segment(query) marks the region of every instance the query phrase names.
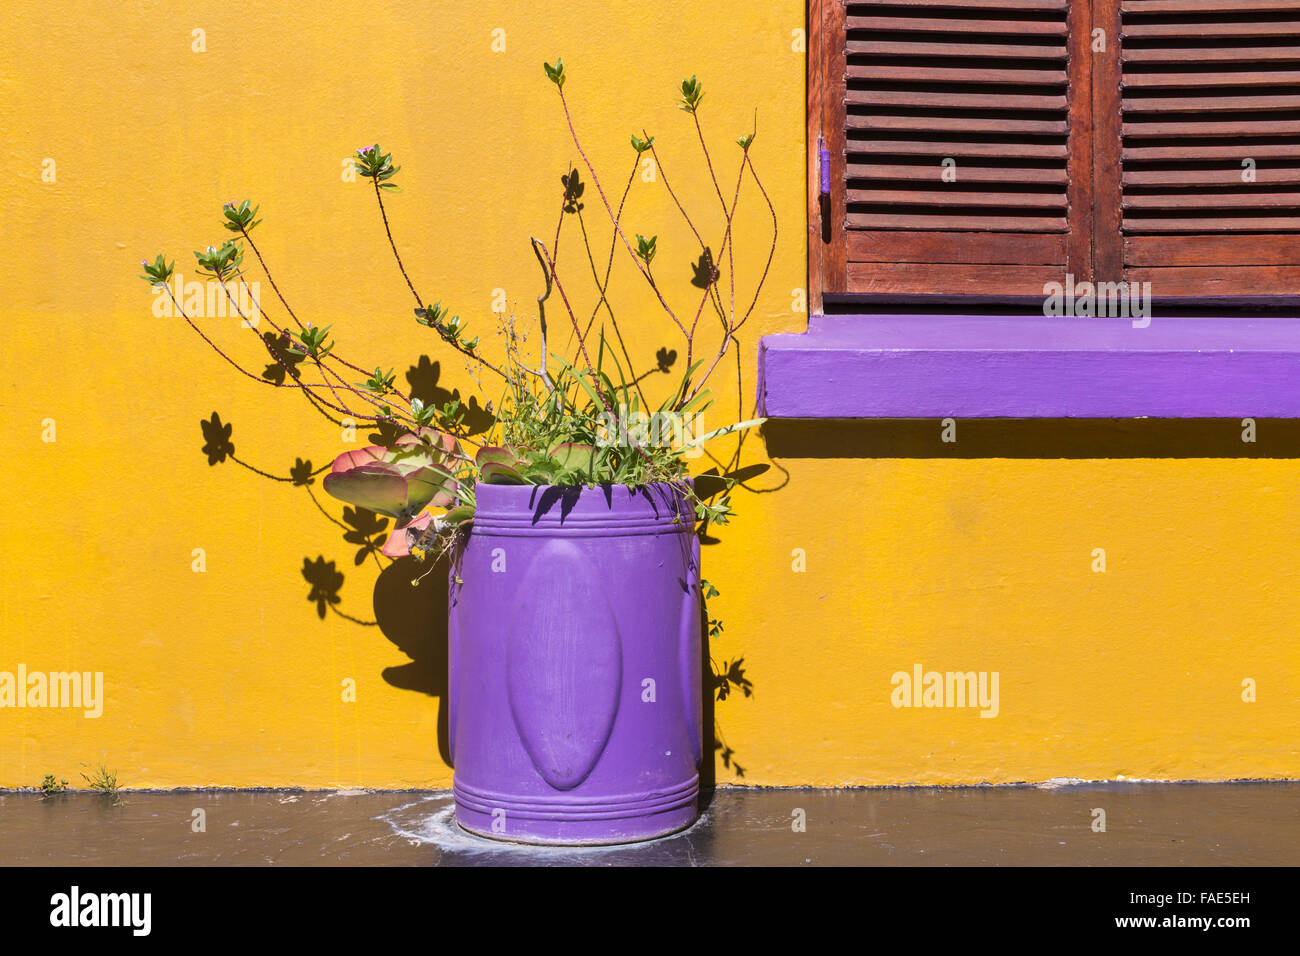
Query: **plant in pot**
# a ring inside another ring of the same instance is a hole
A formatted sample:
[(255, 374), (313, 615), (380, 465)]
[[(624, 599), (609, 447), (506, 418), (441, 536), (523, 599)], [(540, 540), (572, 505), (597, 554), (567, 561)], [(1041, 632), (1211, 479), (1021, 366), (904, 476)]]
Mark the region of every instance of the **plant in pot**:
[[(686, 827), (695, 819), (703, 748), (699, 530), (728, 520), (731, 479), (712, 475), (707, 487), (692, 480), (688, 463), (708, 442), (759, 425), (757, 417), (701, 432), (699, 417), (714, 404), (707, 384), (757, 304), (776, 246), (776, 213), (751, 161), (754, 132), (741, 136), (733, 188), (725, 194), (699, 120), (703, 89), (695, 77), (681, 82), (678, 104), (689, 116), (722, 222), (716, 256), (665, 174), (651, 135), (631, 136), (634, 163), (616, 207), (581, 144), (566, 97), (564, 64), (545, 65), (579, 158), (611, 225), (603, 276), (581, 216), (586, 185), (577, 166), (564, 176), (552, 241), (529, 240), (543, 278), (534, 322), (499, 318), (499, 347), (491, 359), (460, 318), (418, 294), (392, 236), (383, 202), (398, 168), (377, 144), (356, 151), (356, 171), (371, 182), (392, 254), (415, 302), (415, 318), (462, 357), (489, 402), (487, 425), (473, 428), (459, 399), (438, 405), (397, 389), (393, 372), (343, 359), (327, 328), (300, 320), (284, 299), (251, 234), (261, 221), (251, 202), (226, 203), (223, 224), (236, 237), (195, 253), (201, 273), (218, 282), (240, 317), (250, 294), (243, 257), (251, 251), (285, 314), (282, 323), (258, 301), (256, 307), (273, 331), (255, 335), (273, 364), (259, 377), (207, 336), (170, 287), (175, 264), (158, 255), (143, 276), (223, 359), (257, 382), (296, 390), (331, 422), (346, 417), (375, 426), (380, 442), (340, 453), (322, 482), (329, 495), (394, 522), (382, 553), (425, 565), (413, 585), (437, 568), (448, 567), (449, 738), (457, 821), (468, 830), (499, 839), (548, 844), (603, 844), (652, 838)], [(644, 155), (654, 160), (666, 193), (698, 244), (690, 307), (673, 309), (655, 267), (659, 240), (624, 227), (626, 201)], [(664, 349), (647, 372), (633, 363), (608, 295), (615, 255), (628, 256), (646, 295), (681, 337), (686, 362), (675, 379)], [(772, 235), (762, 273), (738, 306), (733, 227), (743, 185), (752, 181), (771, 215)], [(556, 262), (565, 220), (578, 219), (597, 300), (580, 307)], [(670, 379), (669, 387), (650, 388), (652, 373)]]

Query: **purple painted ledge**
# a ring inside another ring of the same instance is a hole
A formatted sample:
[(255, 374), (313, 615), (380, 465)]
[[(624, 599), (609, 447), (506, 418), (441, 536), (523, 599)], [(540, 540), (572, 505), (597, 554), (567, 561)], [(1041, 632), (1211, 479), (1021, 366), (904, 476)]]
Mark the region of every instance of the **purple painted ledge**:
[(806, 333), (767, 335), (759, 343), (759, 414), (779, 418), (1119, 418), (1142, 417), (1190, 418), (1251, 417), (1300, 418), (1300, 318), (1154, 318), (1146, 328), (1135, 328), (1128, 319), (963, 316), (959, 315), (813, 316)]

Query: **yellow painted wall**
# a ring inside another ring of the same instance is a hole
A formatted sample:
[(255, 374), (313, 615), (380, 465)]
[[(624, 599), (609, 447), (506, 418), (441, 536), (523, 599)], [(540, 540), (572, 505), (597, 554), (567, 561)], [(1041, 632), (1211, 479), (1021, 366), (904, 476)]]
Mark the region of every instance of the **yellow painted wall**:
[[(804, 17), (800, 2), (713, 4), (635, 0), (336, 5), (129, 2), (61, 7), (11, 0), (0, 40), (0, 341), (5, 369), (0, 407), (0, 669), (103, 671), (107, 698), (98, 720), (65, 710), (0, 709), (0, 786), (33, 785), (47, 772), (77, 781), (82, 765), (109, 764), (127, 786), (448, 786), (451, 772), (438, 755), (436, 661), (412, 619), (380, 627), (317, 614), (301, 572), (304, 557), (331, 559), (345, 576), (338, 611), (374, 622), (375, 563), (362, 564), (302, 488), (263, 479), (231, 462), (208, 466), (197, 422), (219, 411), (242, 461), (284, 477), (297, 455), (320, 467), (342, 448), (339, 433), (292, 396), (241, 380), (176, 319), (155, 319), (137, 262), (164, 249), (192, 274), (190, 250), (217, 240), (220, 203), (249, 195), (264, 208), (259, 240), (298, 314), (333, 327), (347, 354), (404, 371), (422, 351), (442, 359), (443, 385), (473, 385), (412, 319), (410, 298), (385, 250), (368, 185), (342, 182), (342, 160), (376, 138), (403, 166), (389, 214), (418, 288), (462, 313), (493, 350), (491, 295), (500, 287), (522, 315), (539, 289), (527, 238), (553, 231), (559, 176), (574, 157), (541, 62), (563, 55), (580, 130), (609, 184), (630, 170), (629, 133), (644, 127), (657, 136), (671, 180), (717, 223), (686, 116), (672, 106), (674, 83), (693, 72), (705, 82), (707, 133), (729, 169), (758, 106), (755, 160), (778, 207), (782, 234), (768, 289), (742, 339), (743, 413), (751, 411), (757, 337), (804, 328), (793, 291), (805, 285), (803, 55), (791, 48)], [(891, 425), (916, 439), (879, 457), (808, 430), (799, 455), (781, 458), (733, 501), (740, 514), (704, 557), (726, 634), (713, 650), (719, 664), (741, 656), (754, 693), (718, 703), (717, 724), (731, 754), (719, 781), (790, 785), (1000, 782), (1058, 777), (1200, 779), (1300, 776), (1300, 658), (1295, 580), (1300, 463), (1267, 424), (1247, 458), (1141, 457), (1049, 459), (1014, 457), (996, 440), (983, 453), (939, 445), (937, 423)], [(999, 671), (1000, 713), (891, 707), (891, 675), (919, 662), (929, 669)], [(678, 264), (667, 288), (685, 300), (692, 245), (660, 186), (637, 183), (627, 217), (634, 231), (659, 233), (660, 262)], [(622, 259), (613, 294), (641, 359), (672, 342)], [(766, 213), (751, 192), (740, 270), (752, 278), (763, 262)], [(221, 345), (256, 363), (255, 342), (229, 318), (204, 325)], [(599, 223), (599, 201), (588, 186), (587, 222)], [(1093, 548), (1106, 549), (1107, 572), (1093, 572)], [(1257, 681), (1257, 702), (1241, 700), (1244, 678)], [(357, 681), (356, 703), (340, 699), (346, 678)], [(205, 549), (206, 572), (192, 571), (193, 548)], [(794, 548), (806, 553), (806, 572), (791, 570)], [(768, 461), (752, 439), (744, 463)]]

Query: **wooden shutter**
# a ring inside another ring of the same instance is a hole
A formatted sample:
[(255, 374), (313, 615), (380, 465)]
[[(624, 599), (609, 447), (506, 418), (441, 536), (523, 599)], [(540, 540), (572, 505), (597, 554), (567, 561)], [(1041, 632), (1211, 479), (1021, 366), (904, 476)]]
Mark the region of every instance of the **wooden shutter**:
[[(814, 154), (810, 236), (813, 285), (824, 292), (893, 297), (924, 295), (1042, 296), (1045, 282), (1062, 280), (1066, 271), (1091, 279), (1090, 206), (1088, 7), (1087, 1), (1028, 0), (812, 0), (809, 132)], [(830, 196), (816, 196), (820, 171), (814, 157), (819, 137), (830, 151)]]
[(1104, 0), (1120, 10), (1122, 85), (1117, 94), (1122, 114), (1119, 197), (1121, 238), (1098, 232), (1099, 263), (1107, 243), (1121, 242), (1124, 278), (1151, 282), (1153, 296), (1275, 296), (1300, 294), (1300, 0)]

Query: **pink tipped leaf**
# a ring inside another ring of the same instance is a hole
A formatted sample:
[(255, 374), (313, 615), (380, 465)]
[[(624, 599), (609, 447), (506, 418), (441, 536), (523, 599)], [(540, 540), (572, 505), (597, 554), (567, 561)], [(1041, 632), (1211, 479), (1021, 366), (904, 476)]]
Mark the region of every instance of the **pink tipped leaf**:
[(418, 533), (426, 529), (432, 520), (432, 515), (424, 513), (414, 519), (403, 527), (398, 528), (391, 532), (380, 552), (391, 558), (400, 558), (410, 554), (409, 545), (413, 535), (407, 532)]
[(499, 464), (515, 471), (521, 470), (528, 465), (523, 453), (527, 450), (516, 446), (486, 446), (478, 450), (475, 460), (480, 469), (489, 464)]
[(527, 484), (525, 478), (519, 471), (507, 464), (496, 461), (488, 461), (480, 465), (480, 480), (489, 484)]
[(407, 510), (408, 492), (407, 481), (388, 466), (380, 464), (358, 466), (342, 472), (335, 472), (325, 476), (323, 486), (326, 492), (341, 501), (392, 517), (399, 517)]
[(332, 465), (332, 473), (343, 472), (358, 467), (384, 461), (388, 450), (380, 446), (368, 446), (364, 448), (346, 451), (336, 457)]
[(441, 508), (448, 508), (455, 504), (458, 485), (454, 476), (446, 469), (438, 465), (428, 465), (406, 475), (406, 506), (409, 513), (417, 512), (429, 505)]

